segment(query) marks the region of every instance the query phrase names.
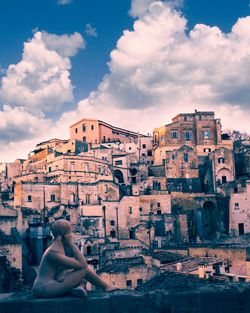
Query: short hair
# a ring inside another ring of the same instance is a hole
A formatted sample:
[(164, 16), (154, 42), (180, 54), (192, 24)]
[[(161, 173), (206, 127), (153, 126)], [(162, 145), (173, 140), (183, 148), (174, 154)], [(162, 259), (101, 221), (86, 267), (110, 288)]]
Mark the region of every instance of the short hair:
[(66, 220), (61, 219), (59, 220), (58, 220), (53, 224), (51, 228), (53, 236), (56, 237), (60, 235), (61, 236), (63, 236), (71, 232), (71, 224)]

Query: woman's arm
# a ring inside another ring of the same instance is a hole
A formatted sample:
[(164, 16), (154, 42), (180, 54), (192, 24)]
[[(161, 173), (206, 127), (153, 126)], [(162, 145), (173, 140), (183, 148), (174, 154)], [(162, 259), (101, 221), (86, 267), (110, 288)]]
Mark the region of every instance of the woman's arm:
[(67, 269), (81, 269), (86, 268), (87, 264), (86, 261), (84, 262), (78, 260), (74, 258), (68, 257), (66, 255), (53, 251), (49, 251), (47, 255), (47, 258), (51, 261), (58, 266), (61, 266)]
[(87, 263), (84, 257), (79, 249), (73, 242), (72, 232), (63, 237), (63, 241), (62, 242), (68, 247), (71, 252), (72, 256), (78, 261), (81, 263), (84, 268), (87, 267)]
[(70, 269), (82, 269), (87, 267), (87, 263), (85, 259), (78, 248), (73, 242), (72, 234), (71, 233), (64, 236), (61, 242), (68, 247), (73, 257), (69, 257), (62, 253), (53, 249), (49, 251), (48, 255), (49, 259), (55, 263), (59, 266)]

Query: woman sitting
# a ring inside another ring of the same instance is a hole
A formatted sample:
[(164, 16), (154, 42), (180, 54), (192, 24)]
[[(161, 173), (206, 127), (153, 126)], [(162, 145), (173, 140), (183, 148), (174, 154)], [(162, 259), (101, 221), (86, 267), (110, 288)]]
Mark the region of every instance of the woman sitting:
[[(93, 271), (89, 268), (85, 259), (79, 249), (73, 242), (71, 227), (70, 223), (65, 220), (57, 220), (52, 226), (52, 231), (54, 238), (54, 240), (50, 247), (46, 250), (42, 258), (39, 268), (38, 273), (33, 286), (33, 293), (38, 297), (54, 297), (63, 295), (68, 292), (78, 296), (86, 296), (87, 293), (82, 284), (83, 278), (97, 287), (101, 288), (105, 291), (111, 291), (115, 289), (111, 287), (105, 282)], [(70, 252), (73, 257), (66, 256), (64, 248), (70, 251)]]

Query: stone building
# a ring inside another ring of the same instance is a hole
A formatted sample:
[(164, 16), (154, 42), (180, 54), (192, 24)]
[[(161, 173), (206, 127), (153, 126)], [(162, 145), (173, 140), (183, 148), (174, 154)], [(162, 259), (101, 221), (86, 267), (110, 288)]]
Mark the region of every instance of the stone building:
[(248, 140), (239, 140), (234, 143), (234, 152), (235, 164), (236, 178), (239, 179), (244, 180), (248, 180), (250, 177), (250, 141)]
[[(228, 138), (224, 140), (221, 133), (221, 124), (220, 119), (215, 119), (214, 112), (203, 112), (195, 111), (195, 113), (181, 113), (172, 119), (172, 123), (161, 127), (154, 130), (154, 164), (150, 169), (154, 175), (158, 174), (164, 176), (175, 175), (175, 182), (171, 182), (170, 191), (197, 192), (202, 191), (208, 193), (214, 192), (215, 184), (214, 179), (217, 174), (222, 179), (228, 178), (227, 182), (231, 182), (235, 179), (234, 160), (232, 151), (233, 149), (232, 141)], [(227, 169), (224, 165), (224, 170), (227, 171), (227, 175), (223, 174), (222, 166), (220, 170), (214, 164), (213, 160), (213, 156), (219, 153), (227, 155), (226, 165)], [(189, 186), (190, 190), (184, 186)], [(189, 153), (183, 150), (189, 150)], [(214, 172), (220, 171), (220, 174)]]
[(201, 192), (201, 187), (199, 175), (198, 165), (198, 161), (196, 149), (189, 146), (184, 145), (178, 149), (171, 151), (166, 151), (165, 168), (165, 173), (167, 180), (167, 191), (176, 191), (189, 192)]
[(235, 193), (230, 195), (229, 216), (230, 223), (229, 226), (230, 233), (233, 235), (243, 235), (249, 233), (250, 233), (250, 183), (249, 179), (246, 183), (246, 187), (244, 191), (239, 193)]
[(0, 204), (0, 228), (5, 234), (10, 235), (11, 235), (11, 230), (12, 228), (17, 226), (18, 222), (18, 212), (13, 206)]
[(211, 163), (211, 169), (213, 185), (214, 192), (218, 191), (217, 187), (231, 182), (231, 183), (235, 181), (235, 169), (234, 156), (233, 151), (223, 147), (221, 147), (217, 149), (210, 153), (209, 158), (209, 159)]
[(58, 139), (54, 138), (56, 139), (51, 139), (37, 144), (32, 152), (29, 153), (28, 159), (34, 162), (44, 159), (47, 155), (53, 152), (57, 152), (63, 154), (78, 154), (87, 150), (87, 146), (83, 144), (83, 142), (82, 141), (74, 140), (64, 140)]
[(108, 265), (102, 268), (99, 272), (101, 278), (105, 280), (109, 285), (116, 288), (125, 289), (134, 289), (140, 286), (145, 282), (156, 276), (160, 271), (156, 266), (148, 266), (144, 261), (143, 257), (128, 258), (124, 259), (120, 258), (114, 260), (113, 264)]
[(198, 156), (207, 156), (212, 151), (221, 146), (232, 149), (232, 140), (222, 140), (221, 133), (221, 124), (220, 119), (215, 119), (214, 112), (203, 112), (195, 111), (195, 113), (181, 113), (172, 119), (172, 123), (155, 129), (153, 133), (153, 138), (155, 147), (154, 154), (154, 164), (162, 164), (165, 157), (165, 151), (171, 151), (185, 145), (191, 146), (196, 148)]
[(82, 155), (57, 155), (53, 153), (42, 160), (37, 162), (32, 162), (25, 166), (22, 175), (16, 178), (17, 183), (19, 180), (26, 181), (63, 182), (95, 182), (99, 180), (108, 180), (113, 181), (113, 174), (110, 165), (107, 161), (98, 159), (93, 157)]
[(133, 142), (137, 140), (139, 136), (144, 138), (144, 135), (139, 135), (138, 133), (118, 127), (114, 126), (100, 120), (94, 119), (88, 119), (84, 118), (70, 126), (70, 140), (78, 140), (90, 144), (96, 144), (112, 142)]

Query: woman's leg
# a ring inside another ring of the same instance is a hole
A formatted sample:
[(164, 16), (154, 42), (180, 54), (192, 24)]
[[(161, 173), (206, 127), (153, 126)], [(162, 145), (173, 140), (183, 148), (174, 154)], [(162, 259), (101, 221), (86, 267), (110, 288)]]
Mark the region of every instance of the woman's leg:
[(72, 271), (67, 273), (64, 280), (60, 282), (55, 281), (54, 283), (50, 284), (47, 286), (45, 286), (41, 293), (41, 296), (46, 297), (54, 297), (62, 295), (66, 293), (72, 289), (73, 288), (79, 285), (86, 274), (87, 268), (84, 268), (84, 269)]

